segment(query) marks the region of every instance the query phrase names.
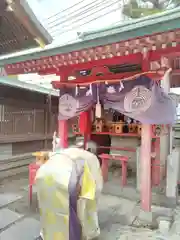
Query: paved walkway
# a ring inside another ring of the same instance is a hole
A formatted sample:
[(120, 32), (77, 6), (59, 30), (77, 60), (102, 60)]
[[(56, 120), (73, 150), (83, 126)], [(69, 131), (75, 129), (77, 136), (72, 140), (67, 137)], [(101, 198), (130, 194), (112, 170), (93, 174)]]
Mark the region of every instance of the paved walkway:
[[(158, 232), (158, 230), (153, 230), (153, 226), (150, 226), (140, 219), (138, 217), (139, 202), (134, 202), (129, 200), (108, 195), (102, 195), (99, 206), (99, 214), (101, 233), (99, 240), (143, 240), (147, 239), (168, 240), (180, 240), (180, 207), (177, 207), (174, 215), (175, 221), (170, 230), (163, 235)], [(37, 203), (35, 197), (31, 209), (28, 205), (28, 189), (27, 187), (28, 183), (27, 176), (17, 176), (16, 178), (5, 180), (0, 183), (0, 240), (35, 240), (39, 235), (40, 230), (39, 217), (37, 207)], [(168, 209), (153, 207), (155, 213), (159, 211), (163, 212)]]

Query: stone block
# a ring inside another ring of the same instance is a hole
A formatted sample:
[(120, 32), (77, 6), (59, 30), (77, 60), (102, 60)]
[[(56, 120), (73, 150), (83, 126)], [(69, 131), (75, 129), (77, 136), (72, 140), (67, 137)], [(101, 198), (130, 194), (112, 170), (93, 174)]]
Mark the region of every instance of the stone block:
[(168, 234), (169, 231), (171, 226), (171, 218), (167, 217), (160, 217), (157, 219), (159, 230), (159, 232), (162, 234), (166, 234), (164, 235)]
[(168, 156), (167, 163), (167, 174), (166, 189), (166, 196), (170, 198), (177, 198), (177, 185), (179, 173), (179, 165), (180, 153), (178, 149), (173, 149), (172, 153)]

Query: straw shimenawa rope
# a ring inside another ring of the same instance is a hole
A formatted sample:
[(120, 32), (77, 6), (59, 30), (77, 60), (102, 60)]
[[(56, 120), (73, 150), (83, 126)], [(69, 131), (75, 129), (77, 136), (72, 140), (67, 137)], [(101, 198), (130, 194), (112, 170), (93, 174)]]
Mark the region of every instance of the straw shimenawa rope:
[(73, 82), (74, 81), (68, 82), (60, 82), (57, 84), (69, 86), (71, 87), (72, 86), (86, 86), (86, 85), (102, 83), (106, 82), (117, 83), (115, 82), (125, 81), (132, 80), (141, 76), (151, 74), (155, 74), (158, 72), (156, 71), (149, 71), (147, 72), (139, 73), (132, 76), (120, 79), (104, 80), (94, 80), (81, 83)]

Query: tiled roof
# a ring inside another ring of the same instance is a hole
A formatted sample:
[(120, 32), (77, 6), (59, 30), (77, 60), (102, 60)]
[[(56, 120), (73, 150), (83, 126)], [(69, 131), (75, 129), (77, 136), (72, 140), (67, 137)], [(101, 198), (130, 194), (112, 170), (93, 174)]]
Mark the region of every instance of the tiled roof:
[(58, 91), (55, 90), (49, 87), (49, 88), (46, 87), (42, 85), (42, 86), (39, 84), (35, 84), (33, 81), (32, 83), (18, 80), (16, 77), (0, 77), (0, 84), (1, 84), (13, 87), (26, 89), (27, 90), (37, 92), (44, 94), (52, 95), (53, 96), (57, 96), (59, 95)]
[(45, 29), (39, 22), (26, 1), (13, 1), (7, 5), (5, 0), (1, 0), (0, 11), (0, 55), (7, 54), (17, 51), (20, 51), (25, 49), (38, 47), (40, 45), (46, 45), (51, 43), (52, 39), (48, 32)]
[[(129, 31), (135, 31), (145, 27), (155, 26), (154, 31), (148, 34), (152, 34), (157, 32), (157, 29), (158, 25), (166, 22), (175, 20), (180, 18), (180, 7), (178, 7), (171, 10), (166, 11), (162, 13), (152, 15), (138, 19), (126, 21), (125, 23), (120, 22), (120, 23), (110, 27), (97, 29), (97, 30), (79, 33), (79, 37), (83, 40), (90, 40), (96, 39), (102, 37), (128, 32)], [(165, 31), (169, 31), (174, 29), (169, 29), (168, 25), (167, 28), (163, 30)], [(180, 28), (178, 24), (176, 28)]]
[(91, 48), (128, 40), (159, 33), (163, 32), (174, 31), (179, 28), (180, 12), (180, 8), (175, 8), (177, 9), (170, 10), (163, 13), (154, 15), (137, 20), (129, 21), (128, 23), (124, 24), (117, 25), (110, 28), (102, 29), (97, 30), (99, 31), (87, 32), (80, 34), (79, 39), (77, 42), (63, 46), (56, 47), (51, 49), (46, 49), (41, 51), (37, 51), (29, 54), (25, 54), (20, 56), (7, 58), (0, 60), (0, 65), (15, 63), (30, 60), (41, 59), (39, 58), (50, 56), (54, 56), (58, 54), (63, 54), (82, 50), (83, 49)]

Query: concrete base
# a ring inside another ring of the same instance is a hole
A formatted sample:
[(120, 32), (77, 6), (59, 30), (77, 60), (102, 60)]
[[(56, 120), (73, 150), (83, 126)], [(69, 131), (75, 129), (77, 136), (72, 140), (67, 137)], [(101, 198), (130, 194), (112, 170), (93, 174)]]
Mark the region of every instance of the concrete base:
[(132, 224), (130, 225), (140, 227), (145, 227), (149, 226), (150, 228), (152, 227), (154, 222), (153, 219), (153, 212), (146, 212), (141, 209), (140, 206), (136, 206), (136, 208), (135, 208), (133, 213), (132, 214)]
[(147, 223), (148, 224), (152, 224), (153, 222), (153, 212), (146, 212), (141, 209), (140, 208), (139, 217), (138, 215), (139, 220), (140, 220)]

